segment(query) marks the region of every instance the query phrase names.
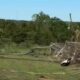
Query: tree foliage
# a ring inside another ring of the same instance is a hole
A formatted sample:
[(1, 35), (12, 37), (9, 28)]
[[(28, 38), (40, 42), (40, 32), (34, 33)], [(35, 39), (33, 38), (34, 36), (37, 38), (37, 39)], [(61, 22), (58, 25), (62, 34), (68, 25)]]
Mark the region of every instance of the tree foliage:
[[(67, 22), (65, 22), (60, 19), (56, 17), (50, 17), (49, 15), (42, 12), (41, 12), (37, 14), (34, 14), (32, 17), (32, 21), (24, 21), (8, 20), (0, 19), (0, 39), (1, 39), (0, 41), (4, 39), (4, 38), (7, 39), (12, 40), (10, 41), (17, 43), (15, 44), (19, 44), (23, 42), (29, 43), (33, 42), (35, 44), (43, 45), (47, 45), (51, 43), (52, 42), (65, 42), (66, 40), (70, 40), (70, 39), (73, 34), (71, 31), (71, 30), (68, 29), (68, 25)], [(77, 24), (79, 27), (80, 23), (75, 23), (73, 24)], [(74, 27), (73, 27), (74, 29), (76, 28)]]

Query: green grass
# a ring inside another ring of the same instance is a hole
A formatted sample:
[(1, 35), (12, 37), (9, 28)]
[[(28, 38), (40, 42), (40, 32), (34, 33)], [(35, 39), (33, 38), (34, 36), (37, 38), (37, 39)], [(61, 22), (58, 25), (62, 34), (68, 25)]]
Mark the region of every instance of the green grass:
[[(60, 64), (53, 62), (48, 61), (48, 57), (38, 58), (33, 57), (29, 56), (17, 56), (13, 55), (15, 56), (8, 56), (5, 58), (0, 58), (0, 80), (39, 80), (40, 76), (45, 76), (46, 80), (48, 79), (49, 80), (80, 80), (80, 70), (75, 70), (71, 68), (76, 68), (73, 66), (65, 67), (61, 67)], [(38, 61), (41, 59), (43, 59), (43, 61)], [(43, 58), (45, 58), (45, 62), (44, 60)], [(40, 80), (42, 80), (41, 78)]]
[(0, 54), (6, 55), (5, 54), (7, 55), (8, 54), (16, 54), (20, 53), (18, 54), (26, 53), (29, 48), (22, 46), (20, 46), (16, 44), (9, 44), (11, 45), (7, 44), (9, 45), (5, 45), (1, 47), (0, 48)]

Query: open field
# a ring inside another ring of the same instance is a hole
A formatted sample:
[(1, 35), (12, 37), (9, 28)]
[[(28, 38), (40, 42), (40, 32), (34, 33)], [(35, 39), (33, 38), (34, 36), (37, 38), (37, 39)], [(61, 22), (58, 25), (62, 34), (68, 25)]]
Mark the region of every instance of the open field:
[(13, 55), (15, 56), (10, 55), (6, 55), (3, 57), (4, 56), (0, 56), (0, 80), (80, 80), (80, 69), (77, 68), (73, 65), (66, 67), (61, 67), (60, 64), (54, 62), (54, 60), (52, 61), (50, 61), (50, 57), (49, 56), (47, 57), (41, 57), (41, 58), (30, 56), (24, 55), (26, 56), (19, 56)]

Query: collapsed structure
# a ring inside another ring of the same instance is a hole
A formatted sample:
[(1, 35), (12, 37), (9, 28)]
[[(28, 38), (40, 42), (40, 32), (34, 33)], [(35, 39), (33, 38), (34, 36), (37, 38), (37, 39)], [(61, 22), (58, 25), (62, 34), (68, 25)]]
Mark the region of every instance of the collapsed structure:
[(59, 43), (55, 44), (55, 42), (51, 48), (53, 49), (51, 49), (51, 53), (54, 53), (55, 55), (55, 57), (62, 59), (72, 58), (71, 59), (71, 61), (74, 63), (80, 62), (80, 42), (66, 42), (64, 45)]

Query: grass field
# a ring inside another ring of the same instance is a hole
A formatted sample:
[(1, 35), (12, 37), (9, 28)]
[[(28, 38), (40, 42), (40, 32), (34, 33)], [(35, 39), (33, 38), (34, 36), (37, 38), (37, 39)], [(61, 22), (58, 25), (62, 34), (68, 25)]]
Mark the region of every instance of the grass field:
[(9, 55), (5, 55), (4, 57), (0, 56), (0, 80), (80, 80), (80, 69), (77, 68), (73, 65), (66, 67), (59, 66), (61, 65), (59, 63), (55, 63), (53, 59), (53, 61), (48, 60), (51, 58), (49, 57), (40, 57), (42, 58), (38, 57), (28, 56), (27, 55), (23, 56), (19, 56), (13, 55), (15, 56)]

